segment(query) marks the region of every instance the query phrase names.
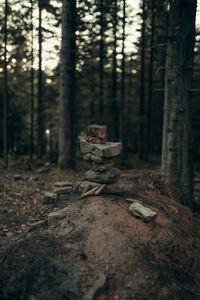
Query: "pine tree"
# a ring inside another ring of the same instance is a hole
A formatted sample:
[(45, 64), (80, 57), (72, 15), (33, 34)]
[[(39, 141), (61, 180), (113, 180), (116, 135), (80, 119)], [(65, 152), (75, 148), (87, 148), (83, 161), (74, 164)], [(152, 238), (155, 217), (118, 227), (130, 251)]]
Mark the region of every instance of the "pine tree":
[(75, 33), (76, 31), (76, 0), (63, 0), (62, 19), (62, 47), (61, 51), (60, 74), (60, 99), (59, 122), (59, 164), (60, 168), (74, 167), (76, 135), (75, 128), (75, 81), (76, 59), (76, 37)]
[(183, 0), (171, 0), (169, 11), (169, 27), (167, 47), (166, 69), (165, 82), (165, 98), (164, 117), (162, 155), (161, 173), (164, 179), (165, 183), (169, 184), (179, 190), (182, 196), (181, 201), (192, 208), (194, 207), (193, 196), (193, 183), (192, 160), (192, 141), (191, 118), (191, 104), (190, 91), (192, 83), (192, 77), (194, 50), (195, 32), (196, 0), (187, 1)]

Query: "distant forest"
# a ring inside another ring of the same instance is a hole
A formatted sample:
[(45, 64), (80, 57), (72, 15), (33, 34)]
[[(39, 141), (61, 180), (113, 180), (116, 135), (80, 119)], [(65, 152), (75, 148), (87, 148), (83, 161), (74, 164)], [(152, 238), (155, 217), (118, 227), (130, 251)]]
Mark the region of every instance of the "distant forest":
[[(0, 111), (0, 152), (7, 162), (8, 155), (16, 154), (42, 157), (47, 156), (57, 161), (59, 150), (59, 134), (66, 136), (65, 140), (71, 151), (71, 156), (76, 157), (78, 148), (77, 138), (87, 125), (97, 123), (108, 125), (111, 140), (115, 141), (119, 140), (123, 142), (124, 148), (123, 160), (127, 160), (129, 154), (138, 153), (140, 159), (149, 160), (152, 156), (161, 154), (166, 71), (167, 44), (174, 39), (174, 29), (170, 27), (172, 17), (178, 20), (179, 16), (172, 15), (172, 6), (182, 2), (184, 9), (188, 9), (188, 1), (144, 0), (138, 1), (138, 9), (133, 9), (132, 1), (121, 0), (69, 1), (37, 0), (26, 1), (22, 0), (4, 0), (0, 9), (1, 28), (0, 37), (3, 45), (0, 49), (0, 101), (2, 109)], [(188, 91), (193, 112), (192, 123), (194, 140), (193, 153), (194, 159), (199, 159), (200, 153), (200, 121), (199, 117), (200, 109), (199, 95), (200, 69), (200, 31), (197, 25), (195, 37), (193, 79)], [(58, 104), (63, 95), (67, 97), (68, 103), (66, 107)], [(60, 133), (59, 126), (67, 128), (65, 133)], [(187, 24), (182, 27), (177, 34), (182, 34)], [(172, 64), (178, 63), (173, 57)], [(50, 62), (48, 67), (46, 61)]]

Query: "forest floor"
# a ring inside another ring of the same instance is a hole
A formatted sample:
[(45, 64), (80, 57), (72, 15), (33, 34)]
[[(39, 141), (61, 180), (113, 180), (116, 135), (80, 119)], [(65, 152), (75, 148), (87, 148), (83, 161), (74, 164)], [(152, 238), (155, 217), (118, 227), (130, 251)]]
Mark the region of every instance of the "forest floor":
[[(14, 164), (6, 171), (1, 171), (0, 188), (0, 293), (2, 300), (10, 299), (45, 300), (82, 300), (127, 300), (131, 299), (140, 300), (152, 299), (159, 300), (193, 300), (200, 299), (200, 234), (199, 230), (200, 222), (200, 213), (193, 214), (189, 208), (178, 203), (172, 195), (170, 189), (163, 184), (158, 175), (158, 171), (146, 170), (136, 171), (136, 169), (124, 170), (119, 183), (125, 186), (124, 193), (86, 197), (81, 200), (79, 191), (74, 190), (70, 193), (61, 196), (52, 204), (44, 204), (44, 193), (53, 191), (55, 182), (66, 180), (71, 181), (75, 186), (77, 182), (83, 179), (82, 172), (61, 173), (54, 165), (44, 164), (40, 166), (20, 162)], [(157, 212), (158, 216), (153, 222), (146, 223), (130, 214), (128, 210), (130, 204), (126, 198), (136, 200)], [(53, 211), (58, 211), (64, 207), (65, 217), (48, 223), (48, 215)], [(200, 184), (198, 178), (200, 174), (195, 173), (195, 200), (200, 199)]]

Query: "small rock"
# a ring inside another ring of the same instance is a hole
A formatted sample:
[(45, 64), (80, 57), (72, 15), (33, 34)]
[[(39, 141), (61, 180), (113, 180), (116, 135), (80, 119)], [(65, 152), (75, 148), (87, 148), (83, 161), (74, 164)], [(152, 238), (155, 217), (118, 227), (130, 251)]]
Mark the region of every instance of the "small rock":
[(57, 194), (50, 192), (46, 192), (43, 198), (42, 203), (45, 204), (52, 204), (56, 202), (57, 198)]
[(36, 172), (38, 174), (46, 173), (50, 171), (50, 168), (48, 167), (41, 167), (43, 168), (39, 168)]
[(133, 202), (129, 208), (129, 212), (130, 212), (135, 216), (141, 218), (143, 221), (148, 222), (152, 221), (156, 218), (157, 214), (157, 213), (150, 209), (137, 202)]
[(200, 183), (200, 178), (194, 178), (193, 180), (195, 184)]
[(80, 147), (81, 151), (83, 154), (90, 153), (100, 157), (106, 158), (119, 156), (119, 155), (121, 151), (121, 147), (122, 147), (120, 142), (107, 142), (104, 144), (96, 144), (88, 143), (85, 138), (80, 138)]
[(22, 180), (22, 176), (18, 174), (15, 174), (14, 176), (14, 180), (17, 181)]
[(60, 182), (55, 182), (54, 186), (57, 187), (63, 187), (72, 186), (72, 182), (66, 181), (58, 181)]
[(54, 191), (54, 193), (58, 195), (67, 194), (71, 192), (72, 190), (72, 186), (65, 186), (63, 187), (55, 188)]
[(51, 163), (50, 165), (50, 162), (47, 162), (43, 165), (46, 167), (50, 167)]
[(106, 184), (112, 183), (117, 181), (120, 175), (120, 170), (116, 168), (111, 168), (111, 169), (104, 172), (100, 172), (92, 170), (87, 171), (85, 174), (86, 179), (87, 179), (94, 182), (101, 183), (108, 183)]
[(49, 225), (54, 225), (57, 221), (65, 218), (65, 216), (66, 218), (69, 212), (69, 208), (68, 207), (64, 207), (64, 208), (51, 212), (48, 216), (48, 225), (51, 226)]

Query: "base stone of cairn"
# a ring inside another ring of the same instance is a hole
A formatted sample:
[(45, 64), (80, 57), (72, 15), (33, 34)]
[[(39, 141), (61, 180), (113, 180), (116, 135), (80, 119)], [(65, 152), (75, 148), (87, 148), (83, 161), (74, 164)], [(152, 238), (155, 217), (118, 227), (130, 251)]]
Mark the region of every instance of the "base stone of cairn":
[(80, 140), (80, 150), (83, 155), (84, 153), (83, 159), (89, 163), (89, 170), (85, 173), (85, 177), (88, 183), (105, 184), (110, 184), (116, 182), (119, 178), (120, 174), (120, 170), (113, 167), (115, 158), (120, 155), (122, 146), (120, 142), (109, 142), (107, 139), (107, 126), (98, 125), (94, 124), (87, 127), (87, 135), (85, 138), (81, 137)]

